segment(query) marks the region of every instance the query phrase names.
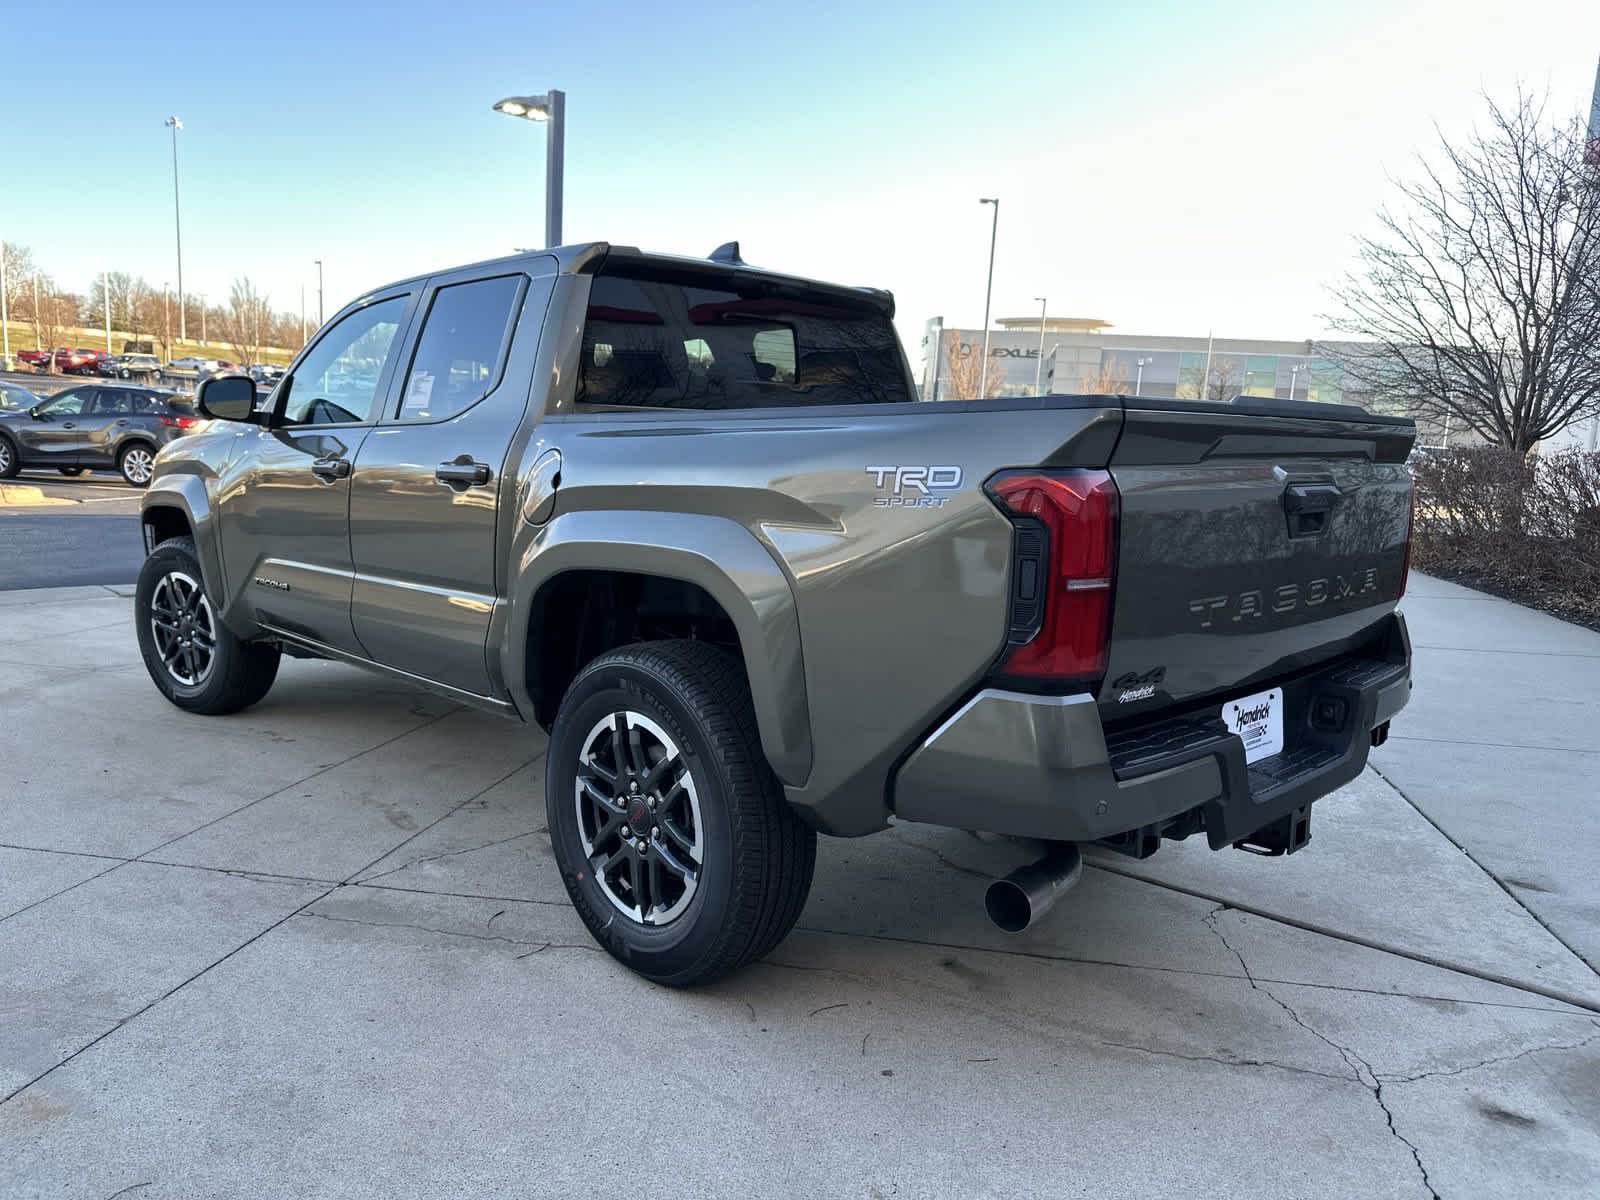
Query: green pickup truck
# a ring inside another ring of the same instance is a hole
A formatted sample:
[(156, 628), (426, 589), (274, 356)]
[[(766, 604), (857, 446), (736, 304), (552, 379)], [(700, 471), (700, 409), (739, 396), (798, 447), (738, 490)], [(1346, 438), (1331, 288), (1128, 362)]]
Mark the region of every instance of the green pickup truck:
[(650, 979), (681, 985), (712, 979), (770, 950), (796, 922), (811, 884), (817, 835), (862, 836), (904, 819), (1028, 839), (1042, 857), (989, 889), (989, 912), (1004, 928), (1022, 928), (1075, 878), (1086, 843), (1145, 857), (1171, 838), (1282, 855), (1306, 844), (1312, 801), (1355, 778), (1409, 696), (1409, 641), (1399, 612), (1409, 562), (1412, 423), (1350, 407), (1242, 398), (1230, 404), (1095, 394), (919, 403), (885, 292), (778, 275), (743, 264), (733, 244), (700, 261), (593, 243), (501, 259), (378, 287), (336, 314), (263, 401), (243, 376), (205, 380), (197, 401), (212, 427), (162, 450), (142, 506), (148, 558), (136, 595), (139, 643), (156, 688), (189, 712), (232, 713), (264, 698), (284, 653), (349, 662), (550, 731), (544, 798), (554, 851), (575, 907), (604, 948)]

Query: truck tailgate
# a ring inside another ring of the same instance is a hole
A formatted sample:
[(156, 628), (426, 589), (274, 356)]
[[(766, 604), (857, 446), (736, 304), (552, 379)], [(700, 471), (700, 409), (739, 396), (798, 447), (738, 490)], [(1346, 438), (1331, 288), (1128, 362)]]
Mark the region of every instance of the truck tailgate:
[(1346, 653), (1394, 606), (1402, 590), (1410, 512), (1411, 478), (1404, 464), (1415, 434), (1410, 420), (1371, 416), (1360, 409), (1273, 401), (1227, 405), (1126, 398), (1124, 429), (1108, 465), (1121, 497), (1118, 558), (1108, 666), (1098, 699), (1108, 721), (1240, 691)]

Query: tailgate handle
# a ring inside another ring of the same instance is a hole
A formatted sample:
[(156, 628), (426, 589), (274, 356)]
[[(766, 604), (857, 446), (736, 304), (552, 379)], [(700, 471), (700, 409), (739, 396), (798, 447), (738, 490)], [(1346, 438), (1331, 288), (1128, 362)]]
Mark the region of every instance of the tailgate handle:
[(1291, 539), (1317, 537), (1326, 532), (1330, 525), (1332, 512), (1342, 497), (1342, 491), (1332, 482), (1290, 484), (1283, 494), (1283, 504), (1288, 526), (1288, 535)]

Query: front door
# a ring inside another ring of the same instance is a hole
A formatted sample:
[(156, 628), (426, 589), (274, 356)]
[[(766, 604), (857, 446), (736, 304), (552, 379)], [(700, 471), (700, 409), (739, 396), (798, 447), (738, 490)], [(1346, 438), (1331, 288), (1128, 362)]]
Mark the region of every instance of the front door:
[(30, 466), (51, 467), (77, 465), (82, 441), (81, 425), (86, 418), (85, 411), (92, 402), (96, 389), (92, 387), (77, 387), (62, 391), (36, 407), (32, 416), (7, 427), (18, 436), (22, 460)]
[(295, 365), (292, 375), (275, 393), (271, 428), (250, 427), (218, 491), (224, 554), (230, 586), (229, 607), (239, 604), (260, 623), (351, 653), (362, 653), (350, 622), (352, 567), (348, 526), (351, 470), (362, 441), (368, 435), (377, 398), (386, 391), (414, 295), (403, 293), (374, 298), (331, 324)]
[(497, 526), (514, 518), (515, 481), (502, 477), (511, 442), (522, 423), (529, 397), (529, 376), (554, 278), (510, 274), (482, 277), (460, 272), (433, 278), (419, 308), (420, 327), (409, 363), (398, 375), (387, 410), (357, 453), (351, 493), (351, 546), (356, 570), (352, 608), (355, 633), (372, 659), (480, 696), (496, 693), (485, 650), (490, 623), (501, 590), (497, 576)]

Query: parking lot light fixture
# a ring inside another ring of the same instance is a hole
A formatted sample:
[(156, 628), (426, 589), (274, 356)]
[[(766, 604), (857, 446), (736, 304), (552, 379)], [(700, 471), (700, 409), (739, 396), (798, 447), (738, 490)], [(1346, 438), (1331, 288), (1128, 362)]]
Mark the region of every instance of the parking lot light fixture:
[(495, 111), (511, 116), (547, 124), (545, 248), (561, 244), (563, 206), (564, 143), (564, 92), (553, 89), (543, 95), (512, 96), (501, 99), (492, 106)]
[(991, 241), (986, 289), (984, 319), (983, 360), (980, 366), (980, 374), (979, 399), (986, 395), (987, 372), (989, 363), (990, 319), (990, 308), (992, 296), (992, 285), (996, 243), (999, 202), (999, 198), (980, 198), (979, 204), (993, 206), (991, 230)]
[(1041, 394), (1042, 376), (1042, 367), (1044, 359), (1044, 342), (1047, 306), (1047, 297), (1034, 297), (1041, 305), (1038, 354), (1036, 364), (1035, 395)]
[(177, 273), (179, 320), (179, 340), (186, 340), (186, 328), (184, 311), (181, 236), (181, 210), (179, 196), (179, 184), (178, 155), (176, 133), (184, 127), (181, 120), (176, 114), (167, 118), (164, 123), (172, 130), (172, 146)]

